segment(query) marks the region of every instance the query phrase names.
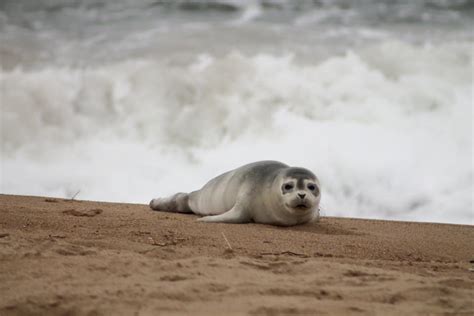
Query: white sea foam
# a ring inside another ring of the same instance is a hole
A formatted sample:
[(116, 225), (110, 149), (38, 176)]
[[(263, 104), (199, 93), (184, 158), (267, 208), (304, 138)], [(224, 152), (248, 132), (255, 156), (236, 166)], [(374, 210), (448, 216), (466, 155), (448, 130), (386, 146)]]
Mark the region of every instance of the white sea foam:
[(264, 54), (246, 55), (236, 52), (220, 57), (207, 54), (198, 56), (191, 63), (180, 65), (144, 59), (133, 59), (104, 66), (83, 69), (52, 66), (29, 70), (1, 71), (3, 152), (2, 158), (1, 193), (7, 193), (70, 197), (80, 189), (78, 198), (87, 199), (146, 203), (153, 197), (197, 189), (213, 176), (248, 162), (263, 159), (272, 159), (312, 169), (322, 179), (324, 215), (430, 221), (473, 224), (472, 201), (472, 43), (456, 43), (433, 47), (413, 45), (400, 42), (386, 42), (304, 65), (290, 55), (283, 56)]

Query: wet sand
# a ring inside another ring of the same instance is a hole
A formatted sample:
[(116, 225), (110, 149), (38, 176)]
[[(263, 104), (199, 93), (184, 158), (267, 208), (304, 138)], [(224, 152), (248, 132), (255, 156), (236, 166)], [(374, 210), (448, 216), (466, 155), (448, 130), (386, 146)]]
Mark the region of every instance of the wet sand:
[(254, 224), (213, 224), (196, 222), (196, 216), (151, 211), (147, 205), (93, 202), (40, 197), (0, 195), (0, 315), (325, 315), (472, 315), (474, 311), (474, 264), (474, 226), (370, 220), (324, 217), (319, 223), (286, 228)]

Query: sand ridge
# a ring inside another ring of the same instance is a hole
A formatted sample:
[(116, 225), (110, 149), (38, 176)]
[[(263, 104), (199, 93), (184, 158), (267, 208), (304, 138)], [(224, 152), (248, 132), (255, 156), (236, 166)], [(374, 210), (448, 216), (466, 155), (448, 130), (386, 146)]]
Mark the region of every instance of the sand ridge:
[(319, 223), (285, 228), (254, 224), (243, 225), (199, 223), (194, 215), (153, 212), (145, 205), (92, 202), (39, 197), (0, 195), (0, 315), (134, 315), (220, 315), (224, 314), (245, 315), (381, 314), (388, 315), (413, 314), (473, 314), (474, 273), (469, 271), (474, 254), (474, 230), (473, 226), (350, 219), (325, 217)]

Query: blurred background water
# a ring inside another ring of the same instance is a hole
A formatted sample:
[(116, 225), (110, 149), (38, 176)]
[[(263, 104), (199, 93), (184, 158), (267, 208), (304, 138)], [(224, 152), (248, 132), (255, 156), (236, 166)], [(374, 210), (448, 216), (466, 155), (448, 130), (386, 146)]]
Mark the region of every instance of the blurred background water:
[(469, 0), (359, 1), (322, 0), (318, 1), (264, 0), (257, 1), (45, 0), (2, 0), (0, 4), (1, 193), (71, 197), (80, 190), (77, 198), (84, 199), (146, 203), (153, 197), (197, 189), (215, 175), (255, 160), (272, 159), (312, 169), (322, 181), (322, 215), (473, 224), (473, 170), (472, 161), (474, 2)]

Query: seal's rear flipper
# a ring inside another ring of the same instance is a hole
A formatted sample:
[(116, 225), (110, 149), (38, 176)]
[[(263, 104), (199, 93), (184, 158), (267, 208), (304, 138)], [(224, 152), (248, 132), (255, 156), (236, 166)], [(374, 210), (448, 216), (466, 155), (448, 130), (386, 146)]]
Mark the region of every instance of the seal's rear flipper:
[(178, 193), (170, 197), (164, 198), (157, 198), (150, 201), (149, 205), (151, 209), (158, 211), (174, 212), (181, 213), (192, 213), (192, 211), (188, 204), (189, 196), (187, 193)]

